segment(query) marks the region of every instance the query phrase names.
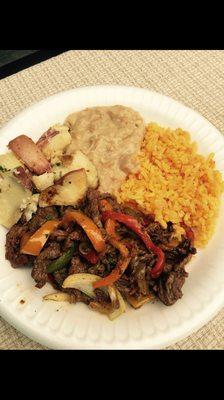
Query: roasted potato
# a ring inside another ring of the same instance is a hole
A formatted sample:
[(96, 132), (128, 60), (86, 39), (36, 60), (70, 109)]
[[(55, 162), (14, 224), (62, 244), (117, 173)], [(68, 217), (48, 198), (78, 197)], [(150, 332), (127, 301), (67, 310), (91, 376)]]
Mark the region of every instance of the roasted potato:
[(39, 200), (39, 206), (44, 207), (52, 205), (68, 205), (75, 206), (84, 196), (87, 190), (88, 186), (86, 173), (84, 169), (80, 169), (78, 170), (72, 171), (63, 176), (62, 178), (53, 185), (44, 190), (40, 195)]
[(52, 172), (47, 172), (43, 174), (38, 176), (36, 175), (35, 174), (32, 178), (32, 180), (35, 186), (38, 191), (42, 191), (51, 186), (54, 184), (54, 173)]
[[(98, 186), (98, 176), (96, 168), (94, 165), (88, 158), (85, 154), (80, 151), (76, 151), (74, 155), (69, 155), (71, 156), (65, 155), (65, 156), (61, 158), (61, 165), (57, 166), (56, 164), (52, 169), (55, 175), (55, 179), (58, 179), (70, 171), (82, 168), (84, 168), (86, 172), (87, 176), (88, 183), (90, 187), (95, 188)], [(64, 160), (65, 157), (65, 162)]]
[(22, 214), (23, 209), (26, 207), (32, 194), (29, 190), (24, 188), (11, 173), (0, 173), (0, 201), (1, 205), (0, 210), (0, 223), (4, 226), (9, 229), (13, 225), (18, 222)]
[(10, 151), (10, 152), (5, 153), (0, 155), (0, 167), (2, 167), (4, 169), (11, 170), (23, 165), (15, 155)]
[(51, 167), (49, 162), (41, 151), (33, 141), (32, 139), (25, 135), (20, 135), (14, 139), (9, 142), (8, 146), (19, 159), (23, 161), (30, 171), (40, 175), (50, 170)]
[(60, 159), (60, 158), (68, 145), (70, 144), (72, 139), (67, 127), (62, 125), (55, 125), (43, 135), (42, 136), (37, 143), (37, 145), (41, 150), (46, 157), (51, 163), (53, 165), (61, 160)]

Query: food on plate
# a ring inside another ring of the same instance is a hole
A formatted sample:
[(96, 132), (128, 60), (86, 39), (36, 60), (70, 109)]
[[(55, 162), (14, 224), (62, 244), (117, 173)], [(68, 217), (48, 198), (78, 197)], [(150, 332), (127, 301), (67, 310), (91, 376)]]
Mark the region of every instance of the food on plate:
[(53, 185), (43, 190), (40, 195), (39, 199), (39, 203), (40, 207), (45, 207), (51, 205), (71, 205), (75, 206), (82, 199), (86, 192), (88, 187), (87, 178), (86, 174), (85, 169), (81, 168), (83, 169), (78, 169), (74, 171), (69, 172), (63, 176)]
[(58, 302), (68, 302), (70, 301), (70, 297), (71, 297), (68, 293), (60, 292), (54, 292), (56, 293), (52, 293), (44, 296), (44, 300), (52, 300)]
[(35, 186), (37, 190), (41, 192), (54, 184), (55, 176), (53, 172), (47, 172), (43, 174), (38, 176), (39, 175), (33, 175), (32, 178), (33, 183)]
[(68, 276), (63, 283), (63, 289), (76, 289), (87, 295), (90, 299), (96, 299), (96, 301), (91, 301), (89, 305), (91, 308), (108, 316), (111, 321), (121, 315), (126, 310), (126, 306), (122, 296), (118, 290), (113, 286), (104, 287), (104, 292), (107, 296), (109, 301), (103, 304), (97, 301), (97, 295), (93, 288), (93, 284), (99, 280), (101, 280), (99, 276), (93, 274), (83, 273), (79, 273), (77, 274), (73, 274)]
[(24, 217), (27, 222), (32, 218), (32, 215), (36, 213), (38, 205), (39, 199), (39, 193), (34, 193), (36, 194), (32, 194), (25, 203), (21, 207), (21, 211), (23, 211), (23, 213)]
[(87, 176), (87, 180), (90, 187), (95, 188), (98, 186), (98, 176), (96, 167), (94, 165), (85, 154), (78, 150), (74, 154), (70, 155), (65, 155), (61, 158), (61, 162), (56, 164), (52, 169), (54, 176), (55, 180), (59, 179), (68, 172), (82, 168), (84, 168)]
[(31, 172), (25, 167), (19, 166), (13, 170), (13, 174), (17, 179), (18, 183), (19, 181), (23, 187), (31, 191), (32, 191), (33, 187), (32, 176)]
[(55, 220), (49, 220), (51, 221), (46, 221), (34, 234), (27, 232), (26, 233), (26, 239), (22, 238), (22, 242), (20, 246), (20, 253), (23, 254), (27, 254), (35, 256), (38, 256), (48, 239), (48, 238), (52, 232), (56, 229), (59, 223), (59, 221)]
[(23, 207), (27, 204), (32, 194), (29, 190), (23, 187), (18, 181), (15, 176), (14, 176), (9, 172), (0, 172), (0, 200), (1, 204), (0, 211), (0, 223), (7, 228), (9, 228), (18, 221), (22, 214)]
[(36, 144), (27, 136), (21, 135), (9, 142), (9, 148), (13, 151), (0, 155), (0, 174), (1, 172), (0, 186), (2, 186), (1, 196), (3, 204), (7, 210), (3, 209), (0, 213), (0, 223), (9, 228), (19, 220), (23, 211), (25, 217), (28, 221), (36, 210), (38, 204), (42, 207), (46, 207), (50, 205), (75, 205), (84, 195), (88, 187), (96, 188), (98, 185), (98, 173), (96, 168), (86, 155), (79, 151), (70, 154), (66, 154), (66, 150), (72, 139), (67, 126), (57, 124), (51, 127), (42, 135)]
[(50, 160), (51, 164), (53, 165), (58, 162), (60, 162), (60, 158), (69, 144), (70, 144), (72, 139), (67, 127), (66, 126), (57, 124), (57, 125), (52, 126), (48, 131), (44, 133), (36, 143), (39, 148), (48, 160)]
[(13, 151), (13, 152), (27, 167), (31, 172), (35, 172), (38, 176), (45, 172), (50, 170), (50, 164), (44, 155), (38, 147), (33, 141), (32, 139), (25, 135), (21, 135), (10, 141), (8, 145), (9, 149)]
[(19, 160), (13, 153), (14, 152), (6, 152), (8, 153), (2, 154), (0, 156), (0, 170), (9, 170), (22, 166), (22, 164)]
[(134, 201), (147, 212), (154, 214), (156, 219), (165, 228), (168, 221), (172, 221), (175, 225), (176, 233), (180, 235), (184, 232), (183, 223), (190, 227), (193, 231), (195, 236), (195, 244), (200, 247), (205, 246), (213, 233), (219, 209), (221, 194), (223, 190), (223, 185), (221, 173), (215, 169), (215, 162), (213, 158), (214, 154), (210, 154), (206, 157), (197, 153), (197, 144), (191, 141), (190, 134), (180, 129), (174, 130), (163, 128), (156, 124), (151, 124), (147, 127), (139, 156), (140, 170), (138, 174), (131, 174), (128, 178), (122, 185), (118, 196), (121, 202), (128, 201)]
[(85, 232), (88, 237), (94, 248), (97, 252), (103, 252), (105, 249), (105, 241), (101, 232), (97, 225), (93, 222), (90, 218), (80, 211), (75, 210), (73, 211), (67, 211), (62, 219), (61, 224), (63, 226), (69, 226), (70, 223), (74, 222), (81, 226), (82, 228)]
[(72, 138), (72, 142), (67, 151), (68, 153), (77, 150), (81, 150), (93, 163), (97, 169), (100, 181), (99, 190), (104, 191), (118, 189), (121, 183), (129, 172), (135, 172), (138, 168), (138, 163), (135, 156), (139, 149), (143, 138), (145, 125), (143, 120), (139, 113), (130, 108), (119, 105), (113, 106), (93, 107), (72, 114), (67, 117), (65, 123), (69, 127)]
[[(28, 265), (32, 264), (32, 275), (37, 287), (41, 288), (49, 281), (57, 292), (69, 293), (69, 302), (83, 301), (93, 309), (106, 314), (111, 318), (111, 312), (120, 315), (119, 311), (125, 310), (120, 295), (134, 308), (138, 308), (143, 304), (157, 298), (167, 305), (174, 304), (182, 295), (182, 287), (187, 276), (184, 266), (196, 252), (193, 237), (189, 238), (187, 232), (182, 235), (180, 243), (173, 240), (173, 225), (170, 221), (165, 229), (150, 215), (147, 216), (136, 208), (119, 204), (113, 196), (89, 188), (81, 203), (75, 209), (69, 206), (54, 206), (43, 208), (39, 207), (31, 219), (26, 223), (19, 222), (11, 228), (7, 235), (6, 246), (6, 257), (15, 267), (20, 265), (20, 256), (26, 256)], [(109, 219), (115, 221), (115, 230), (112, 236), (106, 225)], [(109, 204), (112, 211), (105, 211), (105, 202)], [(21, 248), (21, 241), (25, 234), (25, 240)], [(115, 243), (112, 239), (116, 236)]]
[(211, 237), (218, 214), (223, 184), (221, 173), (216, 170), (212, 154), (205, 156), (198, 154), (196, 143), (192, 143), (188, 133), (180, 129), (173, 130), (153, 124), (146, 125), (139, 113), (129, 108), (117, 105), (108, 107), (94, 107), (71, 114), (66, 118), (64, 125), (57, 124), (50, 127), (35, 144), (28, 136), (20, 135), (9, 143), (10, 152), (0, 156), (0, 196), (3, 206), (0, 212), (0, 223), (9, 229), (6, 235), (6, 258), (14, 268), (29, 266), (37, 288), (41, 288), (48, 282), (55, 290), (44, 297), (44, 301), (83, 302), (92, 310), (104, 314), (111, 320), (118, 318), (126, 311), (126, 304), (137, 310), (145, 304), (158, 300), (167, 306), (172, 305), (183, 296), (182, 289), (188, 274), (185, 267), (196, 253), (196, 247), (203, 247)]

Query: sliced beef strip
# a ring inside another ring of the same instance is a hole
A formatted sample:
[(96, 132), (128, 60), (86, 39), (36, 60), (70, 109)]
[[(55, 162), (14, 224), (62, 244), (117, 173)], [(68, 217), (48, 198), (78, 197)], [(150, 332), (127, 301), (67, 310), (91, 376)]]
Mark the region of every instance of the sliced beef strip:
[(38, 208), (36, 213), (28, 223), (28, 229), (30, 232), (34, 232), (49, 219), (57, 219), (58, 217), (58, 213), (56, 207), (50, 206), (49, 207), (39, 208)]
[(76, 209), (72, 206), (57, 206), (57, 210), (59, 215), (59, 217), (63, 217), (67, 211), (73, 211)]
[(77, 289), (71, 289), (67, 288), (69, 289), (62, 289), (62, 291), (70, 294), (71, 296), (70, 303), (82, 302), (88, 305), (90, 303), (91, 299), (91, 298)]
[[(133, 257), (125, 273), (128, 277), (135, 278), (134, 285), (129, 285), (128, 281), (124, 288), (125, 276), (122, 276), (118, 282), (118, 286), (123, 293), (132, 294), (132, 293), (136, 296), (147, 293), (145, 281), (147, 283), (149, 291), (153, 289), (156, 294), (164, 304), (169, 305), (174, 304), (182, 295), (181, 289), (185, 281), (185, 279), (188, 275), (185, 271), (184, 267), (189, 261), (196, 250), (192, 248), (189, 239), (184, 238), (179, 245), (167, 252), (165, 252), (166, 259), (163, 273), (158, 279), (154, 280), (150, 277), (150, 272), (156, 262), (156, 258), (153, 253), (145, 249), (144, 245), (138, 241), (132, 241), (132, 251)], [(136, 289), (136, 282), (139, 290)]]
[(98, 303), (103, 304), (107, 303), (107, 304), (111, 302), (110, 299), (109, 295), (104, 292), (104, 291), (99, 289), (95, 289), (96, 298), (95, 301), (100, 302)]
[(69, 275), (79, 273), (84, 273), (88, 272), (88, 268), (82, 263), (78, 255), (77, 255), (73, 257), (71, 261), (71, 265), (67, 267), (53, 273), (53, 277), (57, 287), (57, 289), (61, 290), (62, 289), (62, 285), (64, 281), (68, 276)]
[(165, 251), (165, 257), (166, 263), (173, 265), (181, 263), (189, 254), (194, 254), (196, 253), (196, 249), (195, 248), (191, 246), (191, 243), (189, 239), (185, 238), (183, 238), (182, 242), (177, 246), (174, 248), (170, 250)]
[(149, 292), (148, 281), (147, 283), (146, 276), (146, 268), (147, 268), (145, 263), (139, 263), (137, 267), (135, 269), (135, 275), (138, 286), (139, 291), (141, 295), (147, 295)]
[(87, 237), (84, 231), (78, 225), (74, 225), (76, 226), (73, 226), (73, 231), (70, 233), (68, 235), (64, 243), (63, 248), (65, 251), (70, 248), (72, 244), (74, 241), (77, 242), (86, 241), (87, 239)]
[[(100, 289), (95, 289), (95, 293), (96, 297), (90, 301), (89, 306), (91, 309), (99, 312), (99, 311), (107, 314), (107, 313), (111, 311), (111, 305), (112, 307), (110, 296), (109, 298), (109, 294), (104, 291)], [(117, 306), (118, 308), (118, 303)]]
[(99, 257), (99, 261), (94, 265), (89, 264), (88, 267), (88, 273), (94, 274), (103, 277), (107, 276), (115, 267), (118, 261), (119, 257), (119, 252), (112, 246), (108, 243), (106, 243), (106, 249), (104, 253), (102, 254), (98, 253)]
[(88, 267), (86, 263), (82, 262), (79, 256), (77, 255), (73, 257), (71, 261), (71, 266), (70, 266), (68, 274), (71, 275), (71, 274), (84, 273), (88, 273)]
[(60, 257), (61, 253), (60, 247), (59, 243), (53, 242), (48, 244), (50, 245), (42, 251), (38, 257), (36, 257), (32, 271), (31, 275), (33, 279), (34, 279), (36, 283), (36, 287), (40, 288), (43, 287), (48, 280), (48, 275), (46, 269), (46, 268), (50, 263), (51, 261)]
[(167, 224), (167, 228), (165, 230), (158, 222), (154, 221), (156, 222), (150, 222), (147, 228), (146, 227), (147, 232), (149, 235), (154, 244), (158, 245), (161, 244), (169, 242), (171, 238), (173, 231), (174, 231), (172, 222), (168, 222)]
[(148, 292), (150, 276), (150, 272), (156, 261), (156, 257), (152, 251), (146, 249), (144, 245), (140, 242), (132, 241), (132, 248), (131, 252), (132, 254), (132, 258), (126, 271), (126, 276), (132, 276), (135, 280), (136, 286), (137, 284), (139, 294), (146, 295)]
[(119, 251), (114, 248), (110, 243), (106, 243), (106, 249), (105, 253), (101, 256), (100, 257), (100, 262), (105, 266), (105, 270), (109, 272), (111, 272), (114, 268), (118, 262), (120, 255)]
[(188, 275), (188, 273), (183, 269), (185, 268), (177, 268), (176, 270), (169, 273), (165, 273), (159, 278), (158, 283), (154, 286), (154, 290), (157, 295), (162, 302), (167, 306), (172, 305), (179, 299), (182, 297), (182, 292), (181, 290), (184, 284), (185, 280), (185, 279)]
[(91, 218), (98, 227), (101, 228), (103, 227), (101, 220), (100, 205), (99, 203), (100, 199), (100, 195), (99, 191), (92, 189), (88, 189), (85, 200), (84, 213)]
[(132, 240), (130, 243), (131, 247), (131, 253), (132, 257), (131, 261), (129, 265), (130, 266), (134, 269), (139, 263), (143, 263), (146, 264), (149, 269), (155, 264), (156, 258), (156, 257), (152, 251), (148, 249), (147, 250), (145, 246), (141, 241), (141, 240), (136, 241)]
[(172, 264), (166, 264), (163, 272), (159, 279), (155, 281), (153, 288), (154, 291), (162, 302), (166, 305), (173, 305), (176, 301), (182, 297), (182, 292), (181, 290), (185, 282), (185, 280), (188, 276), (188, 274), (185, 270), (185, 265), (189, 262), (192, 257), (192, 255), (190, 252), (183, 260), (183, 261), (178, 264), (170, 265)]
[(58, 242), (62, 242), (63, 241), (68, 237), (69, 233), (66, 231), (61, 229), (57, 229), (51, 233), (50, 238), (50, 239), (54, 240)]
[(90, 266), (88, 270), (88, 273), (100, 276), (100, 277), (104, 277), (109, 274), (107, 272), (106, 274), (106, 269), (105, 265), (101, 263), (97, 263), (97, 264)]
[[(100, 200), (104, 199), (108, 201), (112, 207), (114, 209), (112, 210), (118, 212), (122, 212), (122, 210), (121, 205), (117, 202), (116, 197), (108, 193), (102, 193), (104, 194), (100, 194), (99, 199)], [(102, 210), (103, 212), (101, 205), (99, 207), (102, 213)]]
[(192, 255), (190, 252), (183, 260), (181, 263), (177, 264), (168, 264), (166, 261), (165, 263), (163, 272), (166, 273), (168, 273), (172, 271), (173, 270), (175, 271), (177, 269), (182, 268), (191, 260), (192, 256)]
[[(56, 272), (53, 274), (54, 278), (54, 283), (53, 285), (56, 289), (66, 293), (70, 293), (71, 297), (70, 301), (73, 303), (80, 302), (84, 302), (85, 304), (89, 304), (92, 299), (77, 289), (69, 288), (63, 288), (62, 285), (67, 276), (76, 273), (84, 273), (88, 271), (87, 267), (81, 262), (78, 256), (76, 256), (72, 259), (70, 268), (65, 268), (61, 270)], [(98, 290), (97, 297), (97, 301), (99, 301), (103, 302), (108, 297), (101, 292), (103, 291)]]
[(57, 286), (57, 288), (61, 288), (62, 285), (65, 279), (67, 278), (68, 274), (68, 268), (64, 268), (62, 269), (57, 271), (52, 274), (55, 282)]
[(189, 239), (183, 238), (181, 242), (174, 248), (170, 250), (165, 250), (165, 263), (163, 272), (159, 278), (155, 280), (153, 288), (155, 292), (161, 301), (166, 305), (171, 305), (175, 303), (178, 299), (182, 297), (182, 292), (181, 290), (184, 284), (186, 278), (188, 274), (185, 270), (185, 266), (191, 259), (192, 255), (196, 253), (196, 249), (192, 247)]
[(115, 282), (116, 289), (117, 288), (120, 292), (121, 294), (126, 295), (134, 295), (137, 291), (138, 293), (138, 285), (135, 277), (133, 276), (128, 276), (124, 273), (120, 278), (119, 280)]
[(21, 223), (17, 223), (10, 229), (6, 235), (6, 241), (5, 250), (6, 248), (5, 254), (5, 258), (10, 261), (11, 264), (14, 268), (28, 265), (32, 265), (33, 261), (34, 261), (34, 257), (25, 254), (21, 254), (20, 251), (20, 245), (21, 239), (24, 234), (27, 230), (28, 228), (26, 224), (24, 225), (19, 224)]
[(85, 233), (82, 229), (82, 228), (77, 225), (75, 230), (70, 233), (69, 235), (69, 239), (73, 241), (84, 241), (88, 238), (87, 237)]

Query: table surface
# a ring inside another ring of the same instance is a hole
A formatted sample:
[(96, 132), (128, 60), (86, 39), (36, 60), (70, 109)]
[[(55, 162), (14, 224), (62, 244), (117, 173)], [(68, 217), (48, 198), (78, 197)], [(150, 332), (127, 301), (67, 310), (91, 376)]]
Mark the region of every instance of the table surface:
[[(224, 91), (224, 51), (206, 50), (143, 50), (113, 50), (107, 51), (87, 50), (81, 51), (71, 50), (6, 78), (0, 81), (0, 104), (1, 108), (0, 121), (1, 126), (22, 110), (29, 105), (57, 92), (81, 86), (103, 84), (116, 84), (136, 86), (146, 88), (160, 92), (182, 102), (186, 105), (200, 113), (224, 133), (224, 109), (223, 105)], [(224, 349), (224, 308), (214, 319), (198, 331), (167, 349)], [(45, 349), (41, 346), (26, 337), (0, 318), (0, 349)]]

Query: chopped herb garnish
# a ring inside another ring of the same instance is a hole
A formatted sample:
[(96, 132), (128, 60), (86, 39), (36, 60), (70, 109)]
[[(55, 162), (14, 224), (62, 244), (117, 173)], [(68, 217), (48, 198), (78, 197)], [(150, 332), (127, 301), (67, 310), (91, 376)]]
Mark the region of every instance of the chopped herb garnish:
[(62, 164), (59, 162), (55, 164), (57, 165), (55, 166), (60, 166)]
[(45, 219), (48, 221), (53, 219), (52, 215), (46, 215)]
[(0, 171), (5, 172), (7, 172), (7, 169), (4, 167), (0, 165)]
[(48, 238), (49, 236), (49, 234), (45, 234), (45, 237)]

